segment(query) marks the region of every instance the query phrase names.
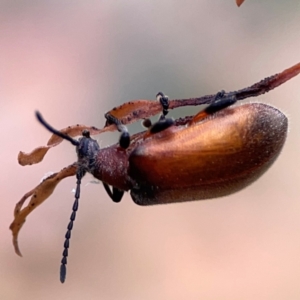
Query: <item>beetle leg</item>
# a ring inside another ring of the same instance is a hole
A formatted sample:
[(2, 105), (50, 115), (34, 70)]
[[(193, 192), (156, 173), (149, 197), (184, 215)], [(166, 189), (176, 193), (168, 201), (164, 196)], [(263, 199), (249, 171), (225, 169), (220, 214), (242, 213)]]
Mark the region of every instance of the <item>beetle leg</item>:
[(157, 93), (156, 97), (157, 101), (159, 101), (161, 105), (163, 110), (162, 111), (162, 115), (160, 116), (160, 120), (163, 119), (165, 119), (165, 117), (168, 113), (169, 104), (169, 100), (168, 96), (161, 92), (160, 92), (158, 93)]
[(226, 95), (225, 91), (221, 90), (223, 91), (218, 92), (215, 97), (212, 103), (208, 105), (205, 109), (201, 111), (197, 114), (194, 117), (189, 123), (189, 125), (200, 121), (212, 114), (216, 113), (216, 112), (221, 110), (234, 104), (237, 100), (235, 95), (226, 96)]
[(168, 128), (174, 124), (174, 120), (170, 118), (164, 118), (166, 119), (161, 119), (157, 122), (152, 125), (150, 129), (150, 133), (153, 134), (164, 130)]
[(237, 102), (236, 96), (234, 95), (226, 96), (226, 94), (224, 90), (223, 90), (219, 92), (218, 92), (215, 97), (212, 103), (208, 106), (207, 106), (205, 110), (207, 114), (212, 114), (216, 112), (232, 105)]
[(126, 126), (121, 123), (121, 121), (112, 115), (108, 113), (106, 113), (105, 116), (106, 119), (109, 124), (114, 124), (116, 125), (119, 132), (121, 132), (121, 134), (119, 140), (119, 144), (121, 148), (125, 149), (129, 147), (130, 143), (130, 135)]
[(122, 197), (123, 197), (124, 191), (118, 189), (114, 187), (113, 186), (113, 190), (112, 192), (108, 184), (104, 183), (103, 184), (103, 185), (107, 193), (112, 200), (117, 203), (121, 201)]
[(152, 122), (148, 119), (146, 119), (143, 123), (143, 125), (149, 128), (150, 128), (150, 134), (156, 133), (164, 130), (173, 125), (174, 123), (173, 119), (164, 117), (168, 114), (169, 102), (169, 98), (164, 93), (160, 92), (159, 92), (156, 96), (157, 101), (159, 101), (162, 107), (162, 113), (158, 121), (152, 125), (149, 121)]

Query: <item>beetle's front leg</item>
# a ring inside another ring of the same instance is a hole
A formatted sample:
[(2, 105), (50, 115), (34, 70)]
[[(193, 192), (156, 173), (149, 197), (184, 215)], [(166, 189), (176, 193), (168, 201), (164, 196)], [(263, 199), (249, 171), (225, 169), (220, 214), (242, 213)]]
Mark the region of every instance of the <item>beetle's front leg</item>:
[(129, 147), (130, 143), (130, 135), (126, 126), (122, 124), (120, 120), (112, 115), (108, 113), (106, 113), (105, 116), (106, 119), (109, 124), (114, 124), (116, 125), (119, 132), (121, 132), (121, 134), (119, 140), (119, 144), (121, 148), (125, 149)]
[(213, 114), (232, 105), (237, 102), (236, 96), (234, 95), (226, 96), (225, 90), (221, 90), (223, 91), (218, 92), (215, 97), (212, 103), (208, 105), (205, 109), (201, 111), (193, 117), (193, 118), (189, 123), (190, 125), (196, 123)]
[(103, 184), (103, 185), (107, 193), (112, 200), (117, 203), (120, 202), (124, 194), (124, 191), (120, 190), (117, 188), (113, 187), (113, 188), (112, 192), (108, 184), (104, 183)]

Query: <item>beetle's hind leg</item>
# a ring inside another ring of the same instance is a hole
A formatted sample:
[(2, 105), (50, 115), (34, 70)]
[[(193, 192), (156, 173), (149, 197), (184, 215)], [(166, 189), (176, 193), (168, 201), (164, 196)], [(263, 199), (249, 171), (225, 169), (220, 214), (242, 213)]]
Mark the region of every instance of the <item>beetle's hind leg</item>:
[(107, 193), (112, 200), (117, 203), (120, 202), (124, 194), (124, 191), (117, 189), (114, 186), (112, 192), (108, 184), (104, 183), (103, 184), (103, 185)]
[(129, 147), (130, 143), (130, 135), (126, 126), (122, 124), (120, 120), (112, 115), (108, 113), (106, 113), (105, 116), (106, 119), (109, 124), (114, 124), (116, 125), (119, 132), (121, 132), (121, 134), (119, 140), (119, 144), (121, 148), (125, 149)]
[(162, 131), (166, 129), (174, 124), (174, 122), (172, 118), (166, 118), (167, 113), (168, 115), (169, 104), (169, 100), (168, 96), (161, 92), (159, 92), (156, 96), (157, 101), (159, 101), (162, 107), (162, 113), (158, 121), (152, 125), (150, 120), (146, 118), (143, 122), (143, 125), (148, 128), (150, 128), (150, 132), (151, 134), (156, 133)]
[(192, 124), (198, 122), (212, 114), (213, 114), (232, 105), (237, 102), (236, 96), (234, 95), (226, 95), (225, 91), (223, 90), (219, 92), (218, 92), (215, 97), (212, 103), (208, 105), (205, 109), (196, 114), (189, 124)]

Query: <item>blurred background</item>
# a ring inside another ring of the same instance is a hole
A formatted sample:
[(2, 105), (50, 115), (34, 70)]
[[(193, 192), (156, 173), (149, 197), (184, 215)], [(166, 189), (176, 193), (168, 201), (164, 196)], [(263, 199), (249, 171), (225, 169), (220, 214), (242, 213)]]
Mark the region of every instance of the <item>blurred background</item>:
[[(118, 205), (111, 201), (100, 184), (89, 184), (92, 176), (86, 176), (83, 182), (79, 209), (72, 236), (68, 265), (67, 281), (62, 285), (59, 281), (59, 268), (65, 232), (74, 198), (75, 178), (64, 179), (48, 200), (29, 216), (18, 238), (23, 258), (18, 257), (14, 252), (8, 227), (12, 220), (15, 203), (27, 192), (37, 185), (46, 172), (59, 170), (77, 160), (74, 147), (66, 142), (51, 150), (41, 164), (23, 168), (16, 162), (19, 150), (30, 152), (35, 147), (46, 144), (50, 134), (34, 119), (34, 111), (38, 109), (55, 128), (62, 128), (77, 123), (101, 127), (105, 124), (104, 113), (113, 107), (134, 99), (153, 99), (158, 91), (163, 91), (172, 99), (189, 98), (215, 93), (221, 90), (231, 91), (246, 87), (268, 76), (279, 72), (300, 61), (300, 1), (248, 0), (238, 9), (234, 0), (144, 1), (2, 1), (0, 3), (0, 61), (1, 193), (0, 299), (73, 299), (278, 299), (300, 299), (300, 223), (299, 180), (300, 76), (273, 91), (252, 101), (263, 101), (279, 108), (289, 116), (290, 130), (285, 147), (273, 167), (259, 180), (243, 191), (221, 199), (151, 207), (140, 207), (134, 204), (128, 193)], [(118, 141), (118, 133), (110, 133), (98, 137), (102, 147)], [(175, 112), (174, 117), (196, 113), (200, 108), (193, 107)], [(131, 133), (142, 129), (138, 123), (130, 127)]]

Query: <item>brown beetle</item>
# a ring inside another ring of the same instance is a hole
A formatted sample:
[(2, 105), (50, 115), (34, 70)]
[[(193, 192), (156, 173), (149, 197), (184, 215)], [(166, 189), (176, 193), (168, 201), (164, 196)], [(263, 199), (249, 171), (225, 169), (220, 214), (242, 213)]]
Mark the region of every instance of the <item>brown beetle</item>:
[[(125, 191), (129, 191), (134, 202), (140, 205), (147, 205), (179, 202), (212, 198), (228, 195), (245, 187), (261, 176), (271, 165), (280, 153), (286, 138), (288, 122), (284, 114), (274, 107), (260, 103), (252, 103), (233, 107), (229, 107), (237, 101), (251, 96), (256, 96), (272, 89), (300, 73), (300, 63), (279, 74), (269, 77), (250, 87), (239, 91), (229, 93), (221, 92), (213, 96), (184, 100), (170, 100), (162, 93), (158, 93), (156, 102), (145, 100), (129, 102), (105, 114), (107, 121), (103, 129), (78, 125), (59, 131), (47, 124), (39, 113), (36, 114), (39, 121), (54, 134), (49, 141), (48, 146), (38, 148), (29, 154), (19, 153), (19, 162), (23, 165), (36, 163), (42, 160), (47, 151), (65, 138), (76, 146), (78, 161), (58, 173), (52, 175), (27, 194), (17, 203), (14, 214), (15, 218), (10, 227), (13, 233), (13, 241), (16, 252), (21, 256), (17, 240), (18, 233), (24, 222), (27, 215), (37, 206), (50, 196), (56, 186), (63, 178), (76, 175), (77, 183), (73, 208), (66, 234), (60, 276), (61, 283), (65, 281), (69, 241), (78, 206), (81, 179), (88, 172), (103, 183), (105, 190), (113, 201), (119, 202)], [(196, 105), (209, 102), (207, 107), (194, 116), (173, 120), (166, 117), (170, 108), (186, 105)], [(121, 132), (119, 143), (101, 150), (96, 140), (89, 135), (117, 129)], [(162, 111), (159, 121), (152, 125), (148, 119), (143, 123), (149, 128), (130, 137), (125, 124), (157, 113)], [(82, 131), (82, 136), (78, 141), (72, 138)], [(25, 200), (32, 195), (28, 205), (22, 209)]]

